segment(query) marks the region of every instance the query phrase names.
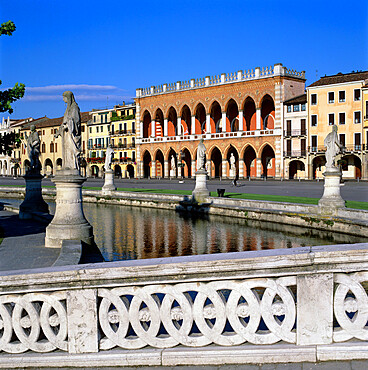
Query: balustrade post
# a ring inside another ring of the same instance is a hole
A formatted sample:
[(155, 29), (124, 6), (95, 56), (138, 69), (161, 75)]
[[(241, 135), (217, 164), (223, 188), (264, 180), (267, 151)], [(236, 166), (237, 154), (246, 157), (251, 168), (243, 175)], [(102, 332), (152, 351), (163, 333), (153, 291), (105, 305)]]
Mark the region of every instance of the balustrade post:
[(97, 289), (83, 289), (81, 290), (71, 290), (67, 292), (67, 307), (68, 343), (68, 349), (69, 353), (91, 353), (98, 352), (99, 348), (98, 345), (99, 337), (98, 339), (97, 310)]
[(324, 274), (316, 274), (300, 276), (297, 277), (297, 345), (311, 345), (332, 344), (333, 328), (333, 273), (326, 273)]

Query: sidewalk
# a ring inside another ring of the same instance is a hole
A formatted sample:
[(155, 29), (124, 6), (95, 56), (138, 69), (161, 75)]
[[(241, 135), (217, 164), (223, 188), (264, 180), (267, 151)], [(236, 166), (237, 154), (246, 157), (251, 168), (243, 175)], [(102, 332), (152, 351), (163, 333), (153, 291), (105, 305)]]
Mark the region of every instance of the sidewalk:
[(17, 213), (1, 210), (0, 213), (0, 226), (3, 230), (4, 234), (4, 238), (0, 246), (0, 271), (22, 270), (45, 267), (51, 266), (56, 260), (60, 252), (60, 249), (49, 249), (44, 247), (45, 233), (46, 226), (31, 220), (20, 220)]

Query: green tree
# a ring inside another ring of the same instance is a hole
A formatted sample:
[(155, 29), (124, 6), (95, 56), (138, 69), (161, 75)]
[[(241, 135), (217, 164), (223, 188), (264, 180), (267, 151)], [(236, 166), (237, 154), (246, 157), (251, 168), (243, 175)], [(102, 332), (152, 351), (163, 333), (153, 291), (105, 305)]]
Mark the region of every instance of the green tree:
[[(6, 90), (0, 91), (0, 112), (8, 112), (11, 114), (13, 110), (10, 104), (23, 97), (25, 92), (25, 85), (21, 83), (16, 83), (14, 87)], [(0, 27), (0, 35), (4, 35), (11, 36), (16, 29), (15, 24), (11, 21), (7, 21), (9, 22), (2, 23)], [(0, 86), (2, 82), (0, 79)]]
[[(21, 83), (16, 83), (14, 87), (9, 89), (0, 91), (0, 112), (8, 112), (11, 114), (13, 110), (10, 104), (23, 97), (25, 92), (25, 85)], [(12, 149), (20, 147), (20, 139), (19, 134), (13, 132), (0, 135), (0, 154), (4, 154), (11, 155)], [(11, 21), (0, 24), (0, 36), (3, 35), (11, 36), (16, 29), (15, 24)], [(0, 86), (2, 82), (0, 79)]]

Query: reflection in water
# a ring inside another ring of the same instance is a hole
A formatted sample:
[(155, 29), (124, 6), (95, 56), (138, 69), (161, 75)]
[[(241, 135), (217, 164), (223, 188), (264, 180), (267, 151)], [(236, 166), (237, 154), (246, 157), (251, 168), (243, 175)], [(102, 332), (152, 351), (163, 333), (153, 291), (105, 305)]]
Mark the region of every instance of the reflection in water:
[(93, 226), (96, 242), (107, 261), (117, 260), (138, 259), (231, 252), (281, 248), (291, 248), (305, 246), (362, 242), (361, 238), (340, 234), (285, 225), (218, 216), (192, 217), (176, 213), (172, 211), (134, 207), (92, 204), (84, 203), (84, 209), (86, 217)]

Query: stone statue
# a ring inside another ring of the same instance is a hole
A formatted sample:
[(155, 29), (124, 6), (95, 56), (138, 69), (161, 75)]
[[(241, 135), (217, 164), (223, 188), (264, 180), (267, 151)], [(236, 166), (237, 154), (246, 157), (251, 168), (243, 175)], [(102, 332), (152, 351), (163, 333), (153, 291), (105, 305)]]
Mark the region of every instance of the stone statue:
[(338, 127), (335, 125), (332, 126), (332, 131), (327, 135), (324, 141), (324, 145), (326, 148), (325, 156), (326, 160), (326, 169), (327, 171), (332, 169), (333, 170), (337, 168), (335, 164), (335, 159), (338, 154), (344, 150), (344, 146), (340, 144), (337, 133)]
[(204, 170), (205, 170), (205, 156), (206, 148), (204, 144), (203, 143), (203, 137), (200, 141), (200, 142), (197, 149), (197, 171)]
[(233, 170), (231, 171), (235, 170), (235, 162), (236, 160), (233, 153), (231, 153), (230, 158), (230, 170)]
[(30, 130), (31, 128), (31, 132), (29, 136), (25, 135), (26, 142), (24, 145), (26, 146), (27, 150), (27, 154), (30, 161), (30, 169), (26, 172), (39, 173), (41, 169), (41, 164), (39, 160), (40, 150), (40, 139), (37, 131), (35, 125), (31, 125)]
[(56, 139), (60, 135), (62, 139), (62, 165), (63, 169), (71, 169), (80, 170), (81, 138), (81, 122), (80, 111), (73, 94), (70, 90), (63, 93), (63, 100), (68, 104), (64, 115), (63, 122), (60, 126), (59, 129), (55, 135), (54, 135)]
[(105, 172), (111, 169), (111, 166), (112, 160), (114, 156), (114, 151), (110, 145), (107, 149), (106, 153), (105, 164), (104, 163)]
[(173, 156), (172, 154), (171, 159), (171, 170), (175, 171), (176, 167), (174, 154)]

